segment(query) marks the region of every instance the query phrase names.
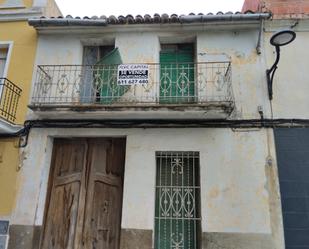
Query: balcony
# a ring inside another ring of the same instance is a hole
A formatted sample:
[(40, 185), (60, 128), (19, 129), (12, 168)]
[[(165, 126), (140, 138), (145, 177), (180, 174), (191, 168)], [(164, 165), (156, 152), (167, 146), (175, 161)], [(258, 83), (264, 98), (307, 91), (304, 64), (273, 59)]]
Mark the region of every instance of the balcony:
[(60, 118), (97, 118), (101, 117), (110, 118), (212, 118), (227, 118), (234, 109), (234, 101), (231, 78), (231, 62), (206, 62), (202, 63), (142, 64), (148, 67), (148, 82), (144, 83), (128, 85), (122, 85), (117, 82), (118, 65), (42, 65), (38, 66), (30, 108), (39, 116), (47, 118), (54, 116)]
[(12, 82), (9, 80), (5, 78), (0, 78), (0, 129), (0, 133), (13, 133), (20, 129), (20, 127), (16, 125), (15, 125), (17, 109), (22, 90)]
[(9, 80), (5, 78), (0, 78), (0, 96), (1, 94), (0, 103), (0, 117), (6, 121), (10, 123), (14, 123), (16, 119), (16, 114), (19, 100), (22, 90), (12, 82)]

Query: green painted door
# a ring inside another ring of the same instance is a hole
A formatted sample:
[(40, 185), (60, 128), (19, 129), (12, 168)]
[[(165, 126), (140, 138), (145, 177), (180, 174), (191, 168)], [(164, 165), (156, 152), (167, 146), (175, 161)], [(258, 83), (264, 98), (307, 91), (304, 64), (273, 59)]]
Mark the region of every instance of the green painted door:
[(177, 44), (175, 45), (168, 46), (165, 48), (163, 47), (160, 53), (160, 103), (165, 104), (174, 104), (191, 103), (195, 101), (195, 80), (194, 57), (193, 46), (184, 44), (184, 45)]

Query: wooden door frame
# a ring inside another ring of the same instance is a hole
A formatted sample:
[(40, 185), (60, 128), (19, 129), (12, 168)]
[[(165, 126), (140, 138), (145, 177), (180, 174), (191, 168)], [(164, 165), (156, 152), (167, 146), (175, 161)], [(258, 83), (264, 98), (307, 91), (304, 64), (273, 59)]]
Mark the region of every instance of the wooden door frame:
[[(55, 168), (55, 163), (56, 157), (54, 157), (54, 156), (56, 152), (56, 142), (57, 144), (59, 140), (76, 140), (78, 139), (86, 141), (100, 139), (125, 139), (125, 154), (126, 152), (126, 147), (127, 137), (125, 136), (113, 136), (109, 137), (105, 136), (107, 137), (53, 137), (52, 140), (51, 159), (49, 163), (49, 173), (47, 186), (45, 200), (43, 216), (42, 228), (41, 230), (39, 242), (39, 249), (42, 249), (43, 237), (45, 233), (47, 219), (50, 203), (52, 191), (54, 177), (56, 166)], [(121, 229), (122, 214), (123, 202), (123, 189), (124, 185), (125, 167), (125, 161), (124, 159), (124, 163), (122, 179), (121, 203), (120, 222), (120, 231)], [(86, 152), (84, 156), (86, 160), (87, 159), (88, 151), (88, 143), (87, 146), (87, 154)], [(119, 239), (118, 243), (120, 247), (120, 237), (122, 236), (119, 236)], [(87, 165), (87, 161), (85, 161), (86, 163)], [(80, 248), (75, 248), (78, 249)]]
[(55, 153), (56, 148), (55, 143), (59, 140), (54, 138), (52, 142), (52, 151), (51, 158), (49, 166), (49, 172), (47, 188), (45, 200), (44, 211), (42, 226), (40, 237), (39, 245), (39, 249), (42, 247), (43, 240), (43, 236), (45, 233), (47, 216), (50, 203), (52, 187), (53, 185), (53, 181), (52, 181), (54, 177), (53, 178), (55, 171), (55, 163), (56, 157), (53, 156)]

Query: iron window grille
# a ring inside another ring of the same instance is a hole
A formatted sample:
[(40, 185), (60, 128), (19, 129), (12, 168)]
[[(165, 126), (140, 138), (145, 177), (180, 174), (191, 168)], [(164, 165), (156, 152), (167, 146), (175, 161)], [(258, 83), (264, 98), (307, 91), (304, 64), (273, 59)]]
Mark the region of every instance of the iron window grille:
[(156, 152), (156, 165), (157, 169), (156, 182), (155, 219), (155, 249), (200, 249), (201, 216), (200, 211), (200, 191), (199, 168), (199, 152)]

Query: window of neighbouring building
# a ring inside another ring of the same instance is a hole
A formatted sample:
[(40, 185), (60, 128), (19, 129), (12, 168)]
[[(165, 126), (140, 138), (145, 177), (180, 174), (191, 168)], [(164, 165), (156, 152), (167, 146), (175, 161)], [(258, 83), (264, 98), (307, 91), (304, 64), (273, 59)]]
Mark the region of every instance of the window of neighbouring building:
[(4, 74), (7, 60), (8, 48), (1, 48), (0, 46), (0, 78), (4, 77)]
[(155, 208), (155, 249), (174, 249), (179, 248), (196, 249), (200, 248), (200, 233), (201, 229), (200, 202), (199, 158), (199, 152), (156, 152), (156, 185)]

